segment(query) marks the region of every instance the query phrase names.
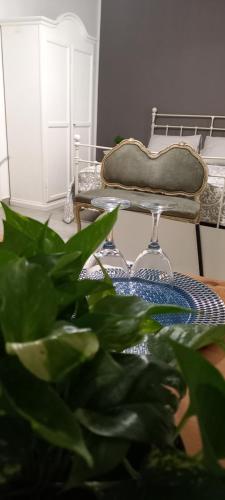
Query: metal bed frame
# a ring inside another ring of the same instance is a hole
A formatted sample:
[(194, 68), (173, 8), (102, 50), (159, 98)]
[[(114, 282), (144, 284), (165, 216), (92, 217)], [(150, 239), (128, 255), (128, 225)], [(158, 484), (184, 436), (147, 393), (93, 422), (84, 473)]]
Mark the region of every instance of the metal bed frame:
[[(197, 114), (193, 115), (189, 114), (163, 113), (158, 113), (157, 107), (152, 107), (151, 128), (151, 136), (154, 136), (156, 130), (160, 130), (164, 132), (167, 137), (171, 131), (178, 131), (178, 135), (185, 138), (184, 131), (190, 131), (196, 135), (199, 133), (204, 132), (210, 136), (217, 135), (225, 137), (225, 126), (217, 126), (218, 121), (225, 125), (225, 115), (201, 115)], [(219, 205), (218, 215), (216, 227), (220, 228), (220, 220), (222, 212), (225, 189), (225, 175), (217, 174), (210, 174), (210, 177), (221, 178), (223, 179), (223, 187), (222, 187), (220, 199), (214, 203), (208, 204), (207, 206)], [(201, 242), (200, 225), (196, 225), (196, 239), (198, 254), (200, 275), (203, 275), (203, 266)], [(225, 158), (217, 156), (213, 157), (201, 156), (210, 166), (210, 160), (224, 160), (224, 166), (225, 164)], [(203, 222), (204, 225), (212, 225), (212, 224)], [(177, 123), (181, 121), (183, 123)]]
[[(156, 129), (166, 129), (166, 134), (167, 136), (170, 129), (180, 129), (180, 136), (184, 135), (183, 134), (183, 130), (193, 130), (195, 135), (200, 131), (208, 131), (210, 136), (212, 136), (213, 132), (225, 132), (225, 127), (216, 127), (214, 124), (216, 120), (225, 120), (225, 115), (200, 115), (182, 114), (178, 114), (158, 113), (157, 107), (153, 107), (152, 110), (151, 133), (152, 136)], [(209, 126), (194, 124), (196, 125), (191, 125), (169, 124), (157, 123), (162, 118), (171, 119), (184, 119), (199, 120), (203, 119), (209, 121)]]
[[(164, 131), (166, 136), (168, 136), (170, 131), (178, 131), (178, 135), (185, 138), (184, 131), (186, 130), (193, 131), (195, 136), (200, 132), (206, 132), (210, 136), (218, 134), (225, 137), (225, 115), (199, 115), (167, 113), (158, 113), (157, 107), (152, 107), (151, 128), (151, 136), (155, 134), (155, 130), (159, 130)], [(225, 175), (217, 174), (210, 174), (210, 177), (219, 178), (223, 178), (223, 186), (221, 193), (220, 200), (214, 203), (206, 206), (211, 206), (215, 204), (219, 205), (218, 215), (216, 227), (220, 228), (220, 221), (223, 205), (223, 201), (225, 193)], [(224, 166), (225, 164), (225, 157), (213, 156), (201, 156), (209, 165), (211, 160), (224, 160)], [(224, 123), (224, 127), (216, 126), (217, 121)], [(177, 120), (182, 120), (182, 124), (174, 122)], [(200, 123), (204, 120), (208, 125), (202, 124)], [(193, 123), (193, 125), (187, 124), (188, 121)]]

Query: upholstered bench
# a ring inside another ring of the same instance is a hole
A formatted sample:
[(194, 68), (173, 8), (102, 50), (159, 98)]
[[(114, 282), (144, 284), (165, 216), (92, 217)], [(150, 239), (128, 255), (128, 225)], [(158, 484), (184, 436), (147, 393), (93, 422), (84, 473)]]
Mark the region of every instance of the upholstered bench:
[(207, 166), (201, 158), (190, 146), (183, 144), (173, 145), (157, 154), (153, 154), (140, 142), (133, 139), (123, 141), (106, 154), (103, 159), (101, 168), (102, 188), (79, 193), (75, 198), (74, 208), (78, 229), (81, 227), (80, 210), (92, 209), (93, 218), (98, 217), (98, 211), (94, 211), (90, 201), (96, 197), (106, 196), (130, 199), (131, 205), (129, 210), (139, 212), (146, 211), (140, 207), (140, 203), (146, 199), (164, 204), (168, 204), (168, 196), (171, 202), (175, 202), (176, 208), (171, 212), (165, 211), (162, 216), (196, 224), (198, 251), (201, 253), (199, 226), (200, 208), (200, 201), (199, 197), (207, 183)]

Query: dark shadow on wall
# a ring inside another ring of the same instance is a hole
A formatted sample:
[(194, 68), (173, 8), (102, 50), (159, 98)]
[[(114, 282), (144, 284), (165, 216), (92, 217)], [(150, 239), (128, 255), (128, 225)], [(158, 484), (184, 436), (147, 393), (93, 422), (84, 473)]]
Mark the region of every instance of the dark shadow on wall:
[(147, 144), (150, 135), (151, 109), (156, 105), (161, 112), (176, 113), (225, 114), (225, 31), (224, 27), (225, 11), (225, 0), (102, 0), (102, 7), (99, 80), (98, 116), (98, 144), (113, 145), (113, 138), (118, 135), (137, 138)]

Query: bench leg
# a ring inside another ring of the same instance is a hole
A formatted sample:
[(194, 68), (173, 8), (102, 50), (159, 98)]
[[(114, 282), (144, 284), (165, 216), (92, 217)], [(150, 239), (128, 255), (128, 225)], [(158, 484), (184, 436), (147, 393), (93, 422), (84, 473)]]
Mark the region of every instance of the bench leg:
[(77, 228), (78, 232), (81, 230), (81, 221), (80, 217), (81, 205), (80, 203), (74, 203), (74, 212), (76, 224), (77, 224)]
[(196, 236), (197, 250), (198, 256), (199, 272), (200, 276), (204, 276), (203, 265), (202, 248), (201, 241), (200, 224), (195, 224)]

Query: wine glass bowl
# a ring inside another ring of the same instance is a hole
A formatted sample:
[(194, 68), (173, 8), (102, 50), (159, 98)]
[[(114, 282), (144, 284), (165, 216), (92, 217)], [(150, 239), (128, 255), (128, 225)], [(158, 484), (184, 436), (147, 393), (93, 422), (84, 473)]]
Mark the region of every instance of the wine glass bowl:
[(175, 203), (169, 202), (166, 204), (144, 200), (140, 205), (141, 208), (144, 208), (150, 211), (152, 215), (152, 235), (148, 247), (138, 255), (132, 267), (131, 272), (131, 277), (142, 277), (143, 272), (147, 269), (149, 272), (149, 279), (152, 281), (170, 283), (173, 281), (173, 273), (171, 264), (169, 259), (161, 247), (158, 240), (158, 229), (160, 217), (162, 212), (173, 210), (176, 206)]
[[(111, 278), (119, 277), (128, 278), (130, 277), (130, 271), (126, 261), (122, 254), (116, 246), (113, 237), (113, 232), (112, 230), (102, 245), (89, 259), (85, 266), (87, 277), (91, 279), (102, 279), (104, 276), (104, 269)], [(117, 207), (121, 209), (126, 209), (130, 207), (130, 203), (129, 200), (112, 197), (100, 197), (92, 199), (91, 203), (94, 207), (102, 209), (106, 212), (110, 212)]]

